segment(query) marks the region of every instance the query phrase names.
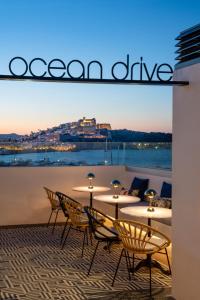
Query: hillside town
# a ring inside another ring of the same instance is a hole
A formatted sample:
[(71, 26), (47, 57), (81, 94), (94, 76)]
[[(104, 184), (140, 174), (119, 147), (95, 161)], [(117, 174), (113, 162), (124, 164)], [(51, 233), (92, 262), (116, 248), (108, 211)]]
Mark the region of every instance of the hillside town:
[(168, 147), (168, 143), (171, 147), (172, 133), (152, 132), (148, 133), (135, 131), (124, 129), (113, 130), (110, 123), (97, 123), (96, 119), (83, 117), (77, 121), (64, 123), (45, 130), (40, 129), (34, 133), (33, 131), (28, 135), (19, 135), (15, 133), (9, 134), (0, 134), (0, 155), (4, 155), (22, 153), (47, 152), (65, 152), (72, 151), (105, 149), (112, 146), (113, 149), (123, 148), (123, 143), (126, 143), (126, 147), (132, 149), (154, 148), (155, 147), (154, 143), (160, 143), (159, 147)]
[(105, 140), (109, 136), (109, 132), (111, 129), (111, 125), (108, 123), (97, 123), (95, 118), (91, 118), (91, 119), (83, 117), (77, 121), (64, 123), (45, 130), (40, 129), (36, 132), (31, 131), (30, 135), (19, 135), (15, 133), (11, 134), (0, 134), (0, 142), (31, 142), (33, 146), (37, 144), (50, 143), (54, 143), (55, 144), (61, 142), (75, 141), (79, 141), (88, 139), (91, 141)]
[(33, 132), (28, 136), (25, 137), (25, 141), (48, 143), (66, 142), (81, 141), (102, 141), (106, 139), (109, 135), (109, 131), (111, 130), (111, 125), (108, 123), (97, 123), (95, 118), (90, 119), (84, 117), (75, 122), (64, 123), (52, 128), (48, 128), (47, 130), (40, 130), (37, 132)]

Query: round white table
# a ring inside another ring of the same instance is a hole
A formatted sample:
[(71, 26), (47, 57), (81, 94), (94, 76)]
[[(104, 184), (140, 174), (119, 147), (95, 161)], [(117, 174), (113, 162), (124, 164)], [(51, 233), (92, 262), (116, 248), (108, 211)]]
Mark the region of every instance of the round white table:
[(116, 199), (114, 195), (99, 195), (94, 197), (94, 200), (100, 201), (112, 204), (115, 204), (115, 219), (118, 219), (118, 208), (119, 204), (122, 204), (135, 203), (140, 201), (140, 198), (135, 196), (125, 195), (118, 195), (118, 196)]
[(77, 187), (73, 187), (72, 190), (75, 191), (82, 192), (86, 192), (90, 194), (90, 207), (92, 207), (93, 203), (93, 193), (99, 192), (98, 193), (102, 192), (106, 192), (110, 190), (110, 188), (109, 187), (101, 186), (93, 186), (92, 188), (88, 186), (75, 186)]
[[(148, 220), (148, 225), (151, 226), (151, 221), (152, 219), (171, 218), (172, 216), (172, 210), (167, 208), (155, 207), (154, 206), (154, 211), (150, 212), (148, 210), (148, 206), (136, 206), (134, 207), (127, 207), (120, 209), (121, 212), (128, 215), (136, 217), (140, 217), (147, 218)], [(152, 267), (155, 267), (160, 269), (163, 273), (168, 275), (171, 274), (171, 270), (167, 271), (164, 269), (158, 261), (152, 259), (152, 263), (148, 253), (147, 255), (147, 259), (141, 260), (138, 264), (134, 269), (134, 271), (136, 271), (145, 266), (149, 266), (149, 263), (151, 263)], [(168, 260), (168, 255), (166, 251), (167, 258)], [(151, 235), (151, 233), (149, 230), (149, 235)]]
[(137, 206), (133, 207), (125, 207), (119, 210), (123, 213), (131, 216), (147, 218), (148, 220), (148, 225), (151, 226), (151, 219), (171, 218), (172, 216), (172, 210), (167, 208), (155, 207), (154, 206), (154, 211), (150, 212), (148, 210), (148, 206)]

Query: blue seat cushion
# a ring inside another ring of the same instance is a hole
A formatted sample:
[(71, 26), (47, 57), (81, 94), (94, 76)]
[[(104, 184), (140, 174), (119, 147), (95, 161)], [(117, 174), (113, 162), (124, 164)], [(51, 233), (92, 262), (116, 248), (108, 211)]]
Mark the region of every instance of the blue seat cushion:
[(144, 192), (147, 190), (149, 182), (149, 179), (146, 179), (135, 177), (133, 181), (129, 190), (128, 194), (131, 195), (134, 190), (138, 190), (138, 196), (143, 202), (144, 198)]
[(162, 197), (171, 198), (172, 196), (172, 185), (171, 183), (163, 182), (161, 190), (160, 197)]

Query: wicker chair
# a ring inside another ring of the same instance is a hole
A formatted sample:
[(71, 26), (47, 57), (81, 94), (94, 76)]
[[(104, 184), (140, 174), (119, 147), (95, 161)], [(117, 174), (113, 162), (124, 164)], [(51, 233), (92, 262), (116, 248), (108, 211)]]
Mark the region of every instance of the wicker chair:
[[(87, 275), (89, 275), (91, 270), (96, 253), (100, 242), (102, 242), (106, 243), (106, 247), (103, 248), (106, 249), (110, 252), (110, 248), (111, 244), (115, 242), (119, 242), (119, 238), (118, 235), (113, 227), (113, 219), (109, 217), (102, 212), (94, 208), (90, 207), (84, 207), (85, 212), (86, 211), (89, 221), (90, 226), (90, 230), (97, 241), (97, 242), (91, 261), (89, 269)], [(109, 228), (108, 223), (110, 223), (110, 227)]]
[(55, 219), (52, 230), (52, 235), (54, 232), (54, 231), (58, 215), (59, 211), (61, 211), (61, 207), (58, 199), (56, 193), (49, 189), (50, 188), (44, 187), (45, 192), (46, 190), (47, 197), (50, 202), (51, 206), (51, 212), (48, 220), (47, 227), (49, 226), (52, 215), (54, 213), (56, 214)]
[[(167, 236), (155, 229), (151, 227), (141, 223), (133, 221), (121, 220), (114, 220), (114, 226), (119, 234), (120, 239), (121, 238), (123, 246), (116, 270), (113, 278), (112, 285), (113, 287), (118, 270), (121, 260), (122, 256), (125, 256), (126, 260), (129, 277), (130, 280), (130, 269), (134, 270), (134, 254), (143, 254), (147, 255), (148, 262), (150, 274), (150, 295), (152, 289), (151, 278), (151, 274), (152, 262), (151, 258), (153, 254), (158, 253), (162, 250), (165, 250), (167, 254), (167, 248), (171, 242)], [(133, 269), (131, 266), (130, 258), (129, 254), (132, 254), (133, 260)], [(168, 254), (167, 257), (168, 260)], [(169, 265), (169, 259), (168, 262)], [(169, 267), (170, 269), (170, 264)]]
[(66, 219), (66, 220), (61, 236), (60, 244), (62, 244), (63, 239), (65, 232), (67, 226), (69, 222), (69, 214), (67, 208), (65, 204), (68, 200), (69, 201), (79, 204), (79, 202), (78, 202), (72, 198), (65, 194), (60, 192), (56, 192), (56, 194), (59, 200), (60, 204), (60, 206)]
[(71, 229), (73, 229), (79, 231), (83, 233), (83, 237), (82, 250), (81, 256), (83, 257), (84, 248), (85, 244), (85, 240), (87, 239), (87, 245), (88, 243), (89, 224), (87, 216), (83, 211), (83, 208), (81, 204), (69, 198), (65, 200), (64, 204), (66, 209), (69, 216), (70, 221), (70, 225), (67, 233), (62, 246), (62, 250), (64, 248), (67, 238)]

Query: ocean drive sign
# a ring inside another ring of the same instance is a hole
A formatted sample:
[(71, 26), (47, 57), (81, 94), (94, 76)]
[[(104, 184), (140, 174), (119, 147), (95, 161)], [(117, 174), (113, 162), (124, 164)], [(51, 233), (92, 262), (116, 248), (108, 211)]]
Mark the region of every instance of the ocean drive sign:
[[(9, 69), (10, 73), (14, 76), (25, 76), (29, 72), (33, 77), (37, 77), (41, 78), (47, 76), (47, 75), (54, 78), (62, 78), (66, 77), (76, 79), (92, 79), (90, 74), (91, 74), (92, 69), (95, 70), (98, 79), (103, 79), (103, 64), (96, 60), (91, 61), (86, 65), (80, 60), (75, 59), (68, 62), (67, 63), (60, 59), (54, 59), (49, 62), (46, 61), (42, 58), (35, 58), (28, 62), (22, 57), (15, 57), (10, 60), (9, 65)], [(112, 79), (117, 80), (124, 80), (128, 79), (132, 80), (136, 79), (143, 80), (145, 76), (145, 78), (151, 82), (155, 77), (160, 81), (169, 81), (172, 79), (173, 71), (172, 67), (166, 63), (160, 64), (155, 63), (151, 70), (143, 60), (142, 56), (139, 61), (132, 63), (130, 61), (129, 55), (127, 55), (125, 61), (118, 61), (114, 63), (111, 67), (111, 72)], [(22, 66), (22, 72), (18, 73), (16, 69), (16, 65), (20, 63)], [(41, 71), (35, 71), (33, 70), (40, 65)]]
[[(165, 63), (160, 64), (156, 63), (152, 66), (149, 67), (142, 57), (137, 61), (133, 62), (130, 61), (130, 57), (128, 54), (125, 59), (114, 63), (108, 70), (103, 68), (103, 64), (97, 60), (93, 60), (86, 64), (84, 64), (81, 60), (75, 59), (66, 62), (60, 59), (56, 58), (49, 61), (39, 57), (33, 59), (29, 61), (22, 57), (18, 56), (11, 59), (9, 63), (9, 67), (10, 75), (0, 75), (0, 80), (29, 80), (40, 81), (61, 82), (94, 83), (128, 84), (172, 85), (187, 85), (189, 82), (181, 81), (172, 81), (173, 73), (173, 69), (169, 64)], [(104, 78), (104, 74), (110, 74), (108, 79)]]

